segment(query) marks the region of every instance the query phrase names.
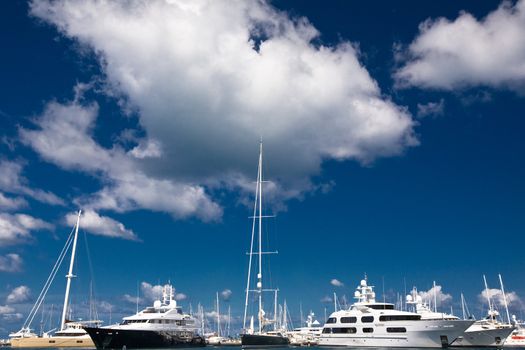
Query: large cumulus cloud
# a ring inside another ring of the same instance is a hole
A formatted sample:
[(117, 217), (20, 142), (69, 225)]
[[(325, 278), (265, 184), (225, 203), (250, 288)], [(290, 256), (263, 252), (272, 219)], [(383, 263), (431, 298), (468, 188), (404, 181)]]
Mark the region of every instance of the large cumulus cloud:
[[(262, 1), (136, 1), (132, 2), (35, 0), (31, 4), (31, 14), (56, 27), (62, 34), (95, 52), (102, 68), (105, 91), (112, 96), (121, 96), (129, 108), (137, 112), (141, 126), (148, 136), (126, 156), (132, 157), (140, 172), (131, 183), (151, 185), (150, 178), (163, 179), (152, 187), (155, 193), (166, 192), (159, 185), (171, 187), (191, 183), (195, 193), (181, 192), (186, 195), (208, 198), (198, 185), (208, 189), (222, 187), (252, 190), (251, 182), (255, 176), (258, 140), (263, 138), (272, 178), (276, 200), (296, 197), (313, 188), (310, 178), (318, 173), (324, 159), (353, 159), (367, 163), (379, 157), (400, 154), (408, 146), (417, 144), (413, 131), (414, 122), (405, 108), (398, 106), (386, 97), (359, 61), (359, 52), (352, 43), (342, 42), (336, 46), (313, 45), (319, 33), (305, 18), (291, 18)], [(98, 207), (126, 208), (131, 190), (125, 181), (119, 181), (113, 186), (104, 188), (99, 194)], [(208, 200), (200, 200), (204, 205), (189, 209), (190, 214), (198, 213), (201, 207), (215, 215), (221, 215)], [(106, 166), (108, 152), (95, 163)], [(153, 207), (134, 199), (142, 207)]]

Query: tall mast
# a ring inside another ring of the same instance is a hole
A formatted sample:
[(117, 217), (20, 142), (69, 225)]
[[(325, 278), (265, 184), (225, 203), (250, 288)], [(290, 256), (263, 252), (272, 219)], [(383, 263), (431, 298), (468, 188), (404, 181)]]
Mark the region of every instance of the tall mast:
[(434, 312), (437, 312), (437, 296), (436, 283), (437, 282), (433, 281), (433, 286), (434, 292), (433, 290), (434, 298)]
[(483, 277), (485, 288), (486, 295), (488, 303), (489, 310), (488, 313), (492, 321), (493, 322), (494, 322), (492, 305), (491, 303), (489, 291), (485, 275), (483, 275)]
[(243, 322), (243, 329), (246, 329), (247, 315), (249, 297), (250, 289), (251, 271), (252, 267), (253, 249), (254, 244), (255, 228), (257, 208), (257, 202), (259, 195), (259, 186), (260, 176), (259, 178), (260, 173), (258, 168), (257, 178), (257, 182), (255, 196), (255, 200), (252, 219), (253, 219), (252, 224), (251, 242), (250, 246), (248, 271), (246, 288), (245, 299), (245, 304)]
[(259, 312), (258, 316), (259, 322), (259, 332), (262, 333), (263, 324), (263, 320), (262, 295), (262, 180), (262, 156), (263, 158), (262, 149), (262, 139), (260, 145), (260, 151), (258, 171), (259, 172), (258, 176), (259, 198), (259, 210), (258, 233), (258, 248), (259, 267), (257, 287), (259, 295)]
[(231, 319), (231, 309), (229, 304), (228, 307), (228, 315), (227, 332), (227, 336), (230, 337), (230, 333)]
[(69, 268), (68, 275), (66, 275), (67, 280), (63, 310), (61, 319), (61, 323), (60, 330), (63, 330), (65, 327), (65, 323), (66, 317), (69, 301), (70, 288), (71, 284), (71, 279), (76, 276), (73, 275), (73, 269), (78, 235), (79, 223), (81, 212), (81, 210), (79, 210), (76, 223), (74, 239), (72, 249), (70, 264)]
[(511, 323), (510, 318), (507, 301), (506, 295), (505, 293), (503, 284), (501, 274), (497, 274), (499, 275), (500, 284), (502, 293), (503, 294), (504, 304), (506, 311), (508, 322), (510, 326)]
[(274, 330), (277, 331), (277, 304), (278, 296), (277, 298), (278, 290), (279, 289), (275, 289), (274, 292)]
[(465, 308), (465, 304), (464, 297), (463, 293), (461, 293), (461, 302), (462, 310), (463, 320), (466, 320)]
[(216, 296), (217, 314), (217, 335), (219, 338), (221, 334), (220, 329), (220, 314), (219, 303), (219, 299), (218, 292), (216, 292)]

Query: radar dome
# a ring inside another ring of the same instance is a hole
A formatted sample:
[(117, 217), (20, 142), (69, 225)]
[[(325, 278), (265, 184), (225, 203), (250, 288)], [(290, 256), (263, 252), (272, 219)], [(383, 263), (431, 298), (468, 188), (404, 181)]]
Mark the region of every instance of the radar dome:
[(156, 300), (153, 305), (155, 308), (160, 308), (161, 306), (161, 302), (160, 300)]
[(354, 295), (357, 299), (358, 298), (361, 296), (361, 293), (358, 291), (355, 291)]
[(363, 279), (362, 281), (361, 279), (360, 286), (362, 287), (366, 287), (367, 285), (367, 281)]
[(419, 295), (417, 295), (416, 300), (418, 303), (422, 303), (422, 297)]
[(408, 302), (412, 302), (413, 300), (412, 296), (411, 295), (407, 295), (406, 297), (406, 301)]

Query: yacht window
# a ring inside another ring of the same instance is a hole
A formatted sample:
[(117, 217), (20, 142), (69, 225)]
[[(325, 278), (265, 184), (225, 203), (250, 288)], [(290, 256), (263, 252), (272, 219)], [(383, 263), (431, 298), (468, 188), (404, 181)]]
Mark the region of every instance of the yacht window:
[(363, 333), (373, 333), (374, 329), (372, 328), (363, 328)]
[(355, 334), (357, 331), (355, 327), (343, 327), (339, 328), (332, 328), (332, 333), (342, 333), (351, 334)]
[(331, 333), (331, 328), (323, 328), (323, 329), (322, 333), (327, 334)]
[(394, 305), (388, 304), (370, 304), (372, 305), (367, 305), (369, 308), (379, 310), (392, 310), (394, 309)]
[(341, 319), (341, 323), (356, 323), (357, 319), (356, 317), (342, 317)]
[(365, 316), (361, 317), (361, 322), (364, 323), (370, 323), (374, 322), (374, 317), (372, 316)]
[(387, 327), (387, 329), (386, 329), (388, 333), (406, 333), (406, 328), (404, 327)]
[(415, 320), (419, 320), (421, 319), (421, 315), (384, 315), (379, 317), (381, 322), (386, 321), (404, 321)]
[(338, 320), (334, 317), (330, 317), (326, 322), (328, 324), (332, 323), (336, 323), (337, 321)]

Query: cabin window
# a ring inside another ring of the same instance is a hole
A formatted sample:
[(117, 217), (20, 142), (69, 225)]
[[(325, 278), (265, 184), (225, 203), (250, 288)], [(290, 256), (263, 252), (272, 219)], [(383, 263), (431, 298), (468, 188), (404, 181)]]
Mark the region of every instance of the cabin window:
[(55, 340), (50, 340), (49, 343), (55, 343)]
[(394, 308), (394, 306), (390, 304), (370, 304), (372, 305), (367, 305), (368, 308), (379, 310), (393, 310)]
[(421, 319), (421, 315), (384, 315), (379, 317), (381, 322), (386, 321), (402, 321), (419, 320)]
[(325, 322), (329, 324), (333, 323), (336, 323), (337, 321), (338, 320), (334, 317), (331, 317)]
[(374, 317), (372, 316), (365, 316), (361, 317), (361, 322), (364, 323), (370, 323), (374, 322)]
[(332, 328), (332, 333), (337, 334), (355, 334), (357, 331), (355, 327), (339, 327), (337, 328)]
[(357, 319), (356, 317), (342, 317), (341, 319), (341, 323), (356, 323)]
[(83, 341), (82, 340), (78, 340), (75, 342), (79, 343), (83, 343)]
[(327, 334), (331, 333), (331, 330), (333, 329), (329, 328), (323, 328), (323, 329), (322, 333)]
[(372, 328), (363, 328), (363, 333), (373, 333), (374, 329)]
[(406, 333), (406, 328), (404, 327), (387, 327), (387, 329), (386, 329), (388, 333)]

